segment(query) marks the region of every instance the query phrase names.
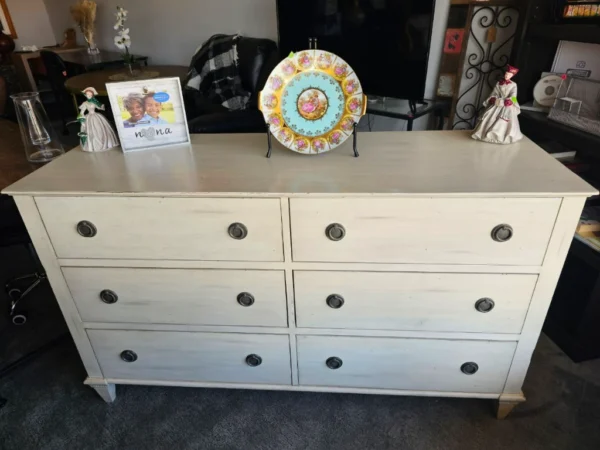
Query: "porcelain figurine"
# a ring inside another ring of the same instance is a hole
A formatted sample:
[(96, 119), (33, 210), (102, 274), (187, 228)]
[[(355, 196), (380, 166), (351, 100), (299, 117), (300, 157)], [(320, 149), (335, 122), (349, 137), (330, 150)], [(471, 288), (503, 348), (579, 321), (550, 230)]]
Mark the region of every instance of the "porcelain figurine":
[(105, 110), (105, 107), (94, 97), (98, 94), (94, 87), (88, 87), (82, 91), (87, 100), (79, 106), (80, 113), (78, 120), (81, 126), (79, 135), (82, 149), (89, 152), (99, 152), (119, 145), (119, 141), (115, 133), (107, 120), (103, 115), (96, 113), (96, 109)]
[(517, 85), (511, 80), (520, 70), (509, 65), (502, 80), (497, 83), (490, 96), (484, 104), (486, 108), (477, 125), (472, 135), (473, 139), (480, 140), (485, 142), (501, 144), (510, 144), (518, 141), (523, 138), (517, 117), (520, 113), (520, 108), (517, 99)]

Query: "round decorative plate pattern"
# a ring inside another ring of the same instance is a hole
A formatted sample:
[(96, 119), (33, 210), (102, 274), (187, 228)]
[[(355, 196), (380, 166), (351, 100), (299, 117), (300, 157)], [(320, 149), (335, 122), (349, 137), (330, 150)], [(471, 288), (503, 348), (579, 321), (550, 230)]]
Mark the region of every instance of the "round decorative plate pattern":
[(365, 112), (366, 99), (357, 76), (345, 61), (332, 53), (320, 50), (304, 50), (292, 55), (280, 62), (270, 75), (264, 88), (259, 97), (259, 107), (274, 137), (286, 147), (299, 153), (314, 154), (326, 152), (340, 145), (352, 135), (354, 126)]

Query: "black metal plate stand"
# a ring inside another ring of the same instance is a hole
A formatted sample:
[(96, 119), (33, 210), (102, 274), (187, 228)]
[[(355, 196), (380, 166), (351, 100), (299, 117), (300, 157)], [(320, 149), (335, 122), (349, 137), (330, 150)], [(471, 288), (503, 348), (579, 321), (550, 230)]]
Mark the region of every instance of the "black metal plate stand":
[[(353, 128), (353, 147), (354, 157), (359, 157), (359, 155), (357, 147), (358, 146), (357, 135), (358, 134), (357, 123), (354, 123)], [(266, 159), (271, 157), (272, 149), (272, 142), (270, 130), (270, 126), (266, 123), (266, 129), (268, 141), (268, 150), (266, 155)]]

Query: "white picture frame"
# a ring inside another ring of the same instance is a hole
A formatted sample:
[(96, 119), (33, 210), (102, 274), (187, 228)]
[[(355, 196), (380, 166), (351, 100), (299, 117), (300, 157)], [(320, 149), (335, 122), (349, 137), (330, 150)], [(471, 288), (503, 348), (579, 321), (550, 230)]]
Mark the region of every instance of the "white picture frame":
[(164, 147), (190, 145), (190, 139), (179, 77), (173, 77), (110, 83), (106, 84), (107, 91), (122, 149), (124, 152), (137, 151)]

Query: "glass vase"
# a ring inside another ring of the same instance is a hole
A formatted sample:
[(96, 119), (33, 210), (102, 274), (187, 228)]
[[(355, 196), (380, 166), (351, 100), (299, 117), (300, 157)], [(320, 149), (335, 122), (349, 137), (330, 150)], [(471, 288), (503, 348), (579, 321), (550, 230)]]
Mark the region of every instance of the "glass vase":
[(22, 139), (24, 146), (27, 159), (30, 163), (46, 163), (63, 154), (64, 150), (49, 120), (39, 96), (39, 92), (26, 92), (12, 95), (11, 96), (14, 102)]

